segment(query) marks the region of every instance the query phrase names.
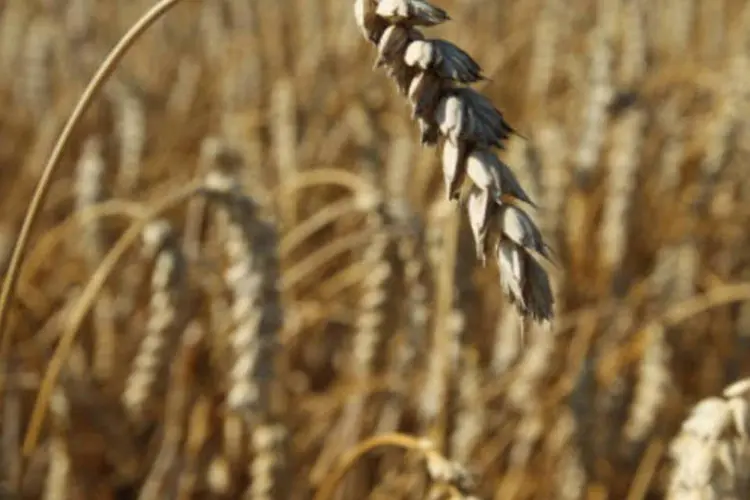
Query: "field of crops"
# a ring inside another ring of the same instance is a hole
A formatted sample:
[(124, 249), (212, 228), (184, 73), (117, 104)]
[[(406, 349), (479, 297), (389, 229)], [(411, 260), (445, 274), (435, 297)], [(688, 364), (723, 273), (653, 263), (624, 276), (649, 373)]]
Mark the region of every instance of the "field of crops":
[[(750, 499), (750, 370), (750, 21), (750, 2), (739, 0), (434, 0), (435, 10), (416, 0), (342, 0), (3, 0), (0, 4), (0, 269), (8, 295), (0, 301), (0, 499), (443, 499)], [(72, 129), (55, 165), (47, 163), (63, 128), (102, 61), (134, 23), (157, 4), (170, 7), (128, 50)], [(29, 236), (22, 232), (39, 180), (50, 172)], [(467, 154), (465, 179), (445, 166)], [(19, 268), (11, 258), (17, 242), (25, 243)], [(486, 231), (494, 245), (484, 257)], [(480, 93), (502, 112), (489, 111)]]

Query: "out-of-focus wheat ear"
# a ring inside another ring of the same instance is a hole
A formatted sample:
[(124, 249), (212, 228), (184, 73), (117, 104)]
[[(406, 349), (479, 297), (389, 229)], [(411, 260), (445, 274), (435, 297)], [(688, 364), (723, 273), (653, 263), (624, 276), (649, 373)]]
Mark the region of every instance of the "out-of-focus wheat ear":
[(396, 431), (408, 398), (408, 391), (412, 378), (409, 374), (414, 370), (418, 355), (424, 349), (429, 313), (429, 291), (426, 281), (427, 271), (424, 260), (424, 245), (421, 228), (415, 228), (398, 240), (396, 252), (401, 263), (403, 278), (403, 285), (406, 297), (405, 312), (406, 332), (396, 347), (390, 366), (387, 372), (396, 395), (387, 403), (378, 425), (378, 432)]
[(274, 424), (265, 424), (258, 427), (253, 434), (252, 441), (254, 456), (250, 469), (251, 482), (245, 494), (245, 498), (252, 500), (270, 500), (288, 497), (291, 487), (287, 473), (287, 448), (288, 433), (282, 425)]
[(750, 380), (744, 379), (726, 388), (722, 397), (710, 397), (702, 400), (695, 405), (690, 414), (683, 423), (680, 433), (675, 437), (670, 446), (670, 455), (673, 462), (673, 466), (666, 498), (672, 500), (687, 498), (743, 498), (750, 481), (749, 465), (750, 449), (748, 414), (750, 410)]
[(230, 377), (230, 387), (227, 396), (227, 405), (233, 411), (250, 416), (258, 416), (268, 411), (268, 385), (273, 375), (273, 358), (282, 322), (280, 298), (278, 289), (279, 269), (276, 253), (277, 235), (274, 226), (258, 218), (258, 208), (252, 200), (243, 194), (232, 176), (215, 169), (207, 175), (206, 183), (209, 196), (219, 201), (229, 217), (225, 250), (228, 258), (228, 266), (224, 278), (233, 295), (233, 314), (235, 325), (232, 342), (235, 358)]
[(613, 126), (613, 145), (610, 151), (608, 178), (608, 195), (605, 202), (599, 237), (600, 244), (601, 265), (606, 275), (610, 276), (617, 291), (619, 287), (617, 282), (628, 244), (628, 223), (633, 208), (637, 169), (641, 147), (643, 128), (646, 118), (642, 110), (628, 110)]
[(68, 432), (70, 428), (70, 404), (64, 390), (56, 388), (50, 401), (50, 413), (52, 424), (52, 434), (49, 444), (49, 463), (43, 496), (44, 500), (67, 500), (71, 492), (72, 467), (68, 436)]
[[(393, 392), (385, 403), (377, 424), (376, 434), (397, 431), (409, 401), (409, 392), (413, 385), (413, 374), (424, 344), (428, 317), (428, 291), (425, 281), (425, 275), (423, 223), (419, 214), (415, 213), (409, 199), (409, 187), (414, 178), (412, 163), (416, 149), (413, 140), (406, 135), (404, 127), (399, 126), (392, 129), (387, 166), (386, 191), (389, 199), (388, 214), (395, 228), (394, 259), (396, 263), (394, 281), (397, 288), (391, 294), (396, 296), (397, 321), (405, 326), (400, 333), (393, 336), (385, 373)], [(392, 466), (395, 460), (401, 461), (401, 454), (390, 459), (383, 460), (382, 471), (394, 470)]]
[(146, 107), (140, 96), (133, 90), (120, 86), (114, 96), (115, 126), (119, 144), (119, 161), (116, 180), (117, 189), (124, 195), (131, 193), (136, 189), (141, 173), (141, 165), (146, 145), (147, 130)]
[[(76, 167), (75, 189), (76, 193), (76, 210), (80, 212), (88, 209), (105, 199), (105, 173), (106, 167), (103, 149), (104, 145), (101, 136), (94, 135), (87, 138), (83, 145), (83, 149)], [(105, 379), (111, 374), (116, 358), (115, 353), (116, 345), (115, 310), (113, 297), (107, 292), (103, 290), (93, 309), (94, 340), (93, 370), (96, 376)], [(78, 242), (91, 271), (95, 270), (103, 257), (106, 245), (106, 238), (104, 230), (100, 223), (100, 219), (92, 218), (85, 223)]]
[(590, 36), (589, 45), (591, 52), (590, 57), (588, 79), (588, 99), (584, 104), (582, 112), (582, 133), (575, 159), (576, 176), (578, 181), (585, 182), (592, 174), (598, 162), (600, 153), (604, 143), (607, 120), (607, 109), (613, 94), (613, 88), (611, 70), (611, 64), (613, 53), (611, 46), (611, 39), (612, 35), (604, 26), (594, 30)]
[[(375, 357), (382, 341), (382, 326), (385, 319), (383, 309), (386, 304), (389, 283), (392, 278), (392, 266), (389, 260), (390, 239), (385, 230), (386, 220), (383, 206), (379, 202), (369, 215), (367, 225), (373, 228), (376, 232), (362, 257), (369, 271), (362, 285), (363, 289), (356, 320), (357, 330), (353, 338), (351, 371), (357, 385), (365, 383), (373, 374)], [(364, 401), (358, 396), (362, 393), (356, 392), (342, 418), (354, 426), (359, 426), (364, 405)], [(354, 431), (351, 444), (357, 441), (359, 432)], [(350, 424), (343, 427), (349, 428)]]
[(173, 495), (177, 485), (168, 480), (174, 469), (175, 462), (179, 458), (186, 440), (186, 424), (196, 389), (197, 364), (199, 360), (205, 337), (205, 333), (199, 323), (193, 322), (188, 325), (182, 338), (174, 359), (169, 368), (169, 387), (166, 396), (164, 416), (162, 420), (161, 442), (155, 458), (141, 488), (139, 498), (146, 499), (164, 498)]
[(467, 319), (462, 308), (462, 293), (466, 291), (470, 273), (464, 260), (460, 258), (460, 217), (449, 201), (444, 199), (436, 202), (432, 209), (428, 223), (428, 254), (435, 278), (435, 321), (428, 360), (426, 377), (418, 405), (419, 415), (424, 432), (428, 432), (437, 448), (442, 450), (447, 443), (448, 423), (450, 392), (454, 385), (454, 375), (458, 367), (462, 342), (467, 330)]
[[(97, 135), (91, 135), (85, 141), (76, 167), (75, 186), (75, 202), (77, 211), (84, 211), (104, 200), (104, 178), (106, 166), (103, 154), (104, 145), (101, 137)], [(106, 244), (103, 240), (102, 229), (97, 220), (92, 218), (82, 229), (81, 240), (81, 249), (90, 266), (95, 269), (103, 255)]]
[[(368, 381), (372, 379), (377, 369), (376, 362), (377, 356), (383, 345), (387, 318), (388, 300), (394, 276), (391, 258), (391, 240), (385, 228), (389, 221), (385, 206), (381, 199), (375, 199), (370, 209), (366, 223), (375, 232), (361, 259), (369, 271), (364, 279), (356, 317), (356, 329), (352, 341), (350, 364), (348, 370), (355, 387), (365, 387)], [(362, 436), (363, 432), (370, 432), (362, 425), (366, 421), (367, 391), (357, 390), (348, 397), (341, 417), (339, 449), (348, 449), (356, 444)], [(361, 490), (347, 490), (349, 495), (361, 494)], [(357, 481), (350, 480), (346, 484), (353, 485)]]
[(169, 223), (160, 219), (149, 224), (143, 232), (144, 249), (148, 257), (155, 259), (151, 276), (151, 292), (149, 300), (149, 317), (147, 321), (145, 333), (134, 361), (122, 395), (122, 402), (131, 419), (137, 423), (142, 422), (147, 413), (147, 404), (162, 395), (164, 387), (160, 387), (160, 382), (165, 378), (169, 364), (178, 345), (180, 336), (186, 326), (187, 314), (187, 273), (185, 260), (177, 237)]
[(232, 481), (230, 465), (225, 457), (217, 455), (210, 459), (205, 471), (204, 483), (206, 488), (212, 495), (220, 497), (226, 497), (231, 493)]
[(735, 139), (734, 133), (743, 118), (742, 111), (742, 103), (747, 101), (747, 88), (732, 80), (736, 78), (743, 78), (747, 76), (749, 63), (741, 48), (740, 53), (734, 57), (719, 94), (719, 105), (708, 124), (708, 129), (704, 132), (708, 139), (703, 159), (700, 165), (699, 198), (696, 203), (699, 217), (708, 212), (715, 193), (720, 174), (726, 167), (728, 163), (727, 159), (733, 150)]
[[(215, 169), (207, 174), (206, 183), (209, 196), (219, 202), (224, 213), (228, 215), (225, 248), (228, 264), (224, 278), (232, 296), (232, 317), (234, 324), (230, 337), (230, 347), (234, 359), (228, 375), (227, 407), (229, 411), (226, 422), (232, 432), (224, 438), (234, 437), (235, 443), (224, 442), (231, 448), (242, 442), (249, 431), (254, 442), (261, 439), (275, 417), (270, 403), (275, 367), (276, 350), (283, 319), (279, 287), (278, 237), (275, 226), (259, 217), (259, 207), (241, 191), (239, 184), (231, 174), (219, 169)], [(260, 460), (258, 467), (251, 465), (251, 473), (263, 474), (263, 456), (256, 455), (254, 460)], [(269, 481), (267, 474), (252, 479), (252, 481)], [(238, 461), (242, 456), (235, 451), (235, 455), (230, 460)]]

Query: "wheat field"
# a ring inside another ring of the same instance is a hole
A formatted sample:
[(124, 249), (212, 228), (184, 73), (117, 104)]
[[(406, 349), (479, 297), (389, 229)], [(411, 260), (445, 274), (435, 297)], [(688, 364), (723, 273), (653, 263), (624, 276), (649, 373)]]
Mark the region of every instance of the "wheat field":
[[(543, 236), (555, 263), (546, 267), (555, 313), (546, 323), (508, 297), (507, 269), (477, 255), (475, 222), (466, 215), (466, 200), (447, 197), (440, 149), (422, 143), (409, 101), (376, 62), (378, 51), (359, 30), (353, 0), (184, 0), (136, 40), (71, 133), (30, 236), (0, 336), (0, 499), (440, 499), (750, 499), (750, 322), (750, 169), (750, 1), (727, 0), (433, 0), (451, 19), (423, 31), (462, 47), (479, 65), (485, 78), (473, 83), (517, 132), (496, 151), (536, 206), (525, 208)], [(81, 94), (108, 52), (156, 0), (5, 0), (0, 3), (0, 272), (8, 280), (12, 250), (46, 161)]]

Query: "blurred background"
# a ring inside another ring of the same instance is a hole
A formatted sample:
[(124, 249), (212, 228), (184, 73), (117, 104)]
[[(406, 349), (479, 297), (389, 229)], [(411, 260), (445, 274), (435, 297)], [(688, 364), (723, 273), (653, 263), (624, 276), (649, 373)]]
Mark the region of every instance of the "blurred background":
[[(434, 0), (453, 20), (428, 32), (465, 48), (481, 65), (489, 79), (479, 86), (520, 133), (501, 154), (539, 207), (531, 213), (558, 257), (551, 279), (557, 303), (555, 320), (546, 328), (522, 321), (501, 293), (495, 264), (479, 265), (464, 212), (445, 199), (438, 150), (421, 147), (409, 105), (382, 71), (371, 70), (376, 51), (357, 31), (351, 0), (185, 0), (135, 44), (75, 130), (34, 231), (10, 314), (11, 350), (2, 354), (0, 481), (9, 498), (85, 499), (168, 498), (312, 498), (349, 449), (382, 432), (429, 437), (440, 454), (474, 474), (476, 497), (492, 499), (664, 498), (673, 464), (668, 447), (694, 404), (749, 374), (750, 207), (748, 95), (750, 71), (750, 3), (740, 0)], [(97, 66), (128, 27), (155, 2), (147, 0), (4, 0), (0, 5), (0, 270), (4, 270), (23, 215), (54, 140)], [(244, 304), (233, 270), (244, 247), (232, 214), (197, 197), (173, 207), (122, 255), (92, 301), (80, 294), (122, 234), (154, 205), (214, 168), (230, 171), (254, 205), (264, 246), (246, 265), (281, 291)], [(415, 453), (388, 448), (359, 459), (342, 482), (338, 498), (424, 498), (434, 486)], [(283, 322), (264, 340), (239, 340), (239, 308), (282, 312)], [(39, 390), (61, 337), (72, 328), (75, 338), (50, 394)], [(231, 409), (231, 391), (248, 400), (267, 401), (249, 417)], [(34, 401), (42, 394), (43, 426), (29, 426)], [(39, 435), (25, 456), (20, 451), (29, 428)], [(82, 322), (71, 326), (70, 316), (83, 310)], [(253, 376), (239, 387), (237, 373)]]

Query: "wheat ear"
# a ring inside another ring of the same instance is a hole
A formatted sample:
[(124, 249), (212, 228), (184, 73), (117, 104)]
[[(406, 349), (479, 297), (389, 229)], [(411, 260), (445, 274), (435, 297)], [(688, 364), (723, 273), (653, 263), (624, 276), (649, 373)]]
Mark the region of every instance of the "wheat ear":
[(748, 437), (748, 403), (750, 392), (750, 378), (735, 383), (724, 390), (723, 398), (717, 397), (706, 398), (695, 405), (689, 416), (683, 423), (681, 431), (671, 444), (670, 453), (674, 463), (673, 471), (666, 498), (670, 499), (685, 498), (711, 498), (734, 499), (745, 498), (750, 479), (748, 468), (750, 457), (750, 441)]
[(537, 257), (548, 257), (547, 247), (534, 223), (518, 202), (532, 203), (508, 166), (497, 158), (491, 148), (501, 148), (515, 131), (489, 100), (467, 85), (484, 79), (480, 66), (469, 54), (448, 41), (427, 38), (416, 28), (435, 26), (450, 19), (445, 11), (423, 0), (355, 0), (354, 9), (356, 21), (365, 39), (377, 46), (378, 55), (374, 67), (383, 67), (412, 105), (412, 116), (419, 123), (422, 144), (432, 146), (442, 143), (442, 166), (448, 199), (458, 199), (467, 180), (471, 181), (466, 206), (478, 256), (483, 263), (490, 253), (496, 258), (501, 271), (501, 285), (522, 314), (541, 322), (553, 317), (553, 298), (547, 273), (538, 262)]
[(149, 317), (144, 338), (141, 343), (122, 395), (122, 402), (131, 418), (139, 422), (145, 415), (146, 405), (157, 392), (159, 381), (166, 371), (185, 325), (186, 285), (187, 277), (184, 257), (173, 229), (169, 223), (163, 220), (158, 220), (149, 224), (143, 234), (146, 253), (155, 260), (151, 279), (151, 293), (149, 301)]

